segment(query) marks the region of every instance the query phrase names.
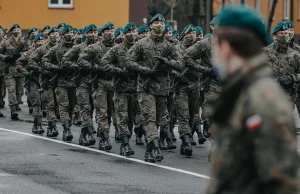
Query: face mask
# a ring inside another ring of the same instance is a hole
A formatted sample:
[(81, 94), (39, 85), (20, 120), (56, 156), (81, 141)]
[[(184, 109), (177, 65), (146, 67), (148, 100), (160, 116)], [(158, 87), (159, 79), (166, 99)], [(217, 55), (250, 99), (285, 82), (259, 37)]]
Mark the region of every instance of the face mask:
[(102, 36), (98, 36), (98, 41), (102, 41), (103, 37)]
[(129, 34), (131, 35), (126, 35), (125, 37), (127, 42), (130, 43), (134, 43), (135, 39), (135, 35), (133, 34)]
[(161, 34), (164, 29), (165, 29), (165, 25), (154, 25), (156, 26), (152, 26), (152, 30), (157, 34)]
[(289, 42), (290, 38), (289, 35), (284, 35), (282, 36), (277, 36), (277, 38), (276, 38), (279, 43), (283, 43), (284, 44), (288, 42)]
[(118, 44), (119, 44), (123, 42), (125, 40), (122, 38), (118, 38), (114, 41)]
[(196, 36), (194, 35), (188, 35), (184, 37), (186, 38), (185, 39), (188, 44), (193, 44), (195, 42)]
[(95, 41), (97, 38), (97, 36), (93, 35), (90, 35), (86, 36), (87, 40), (90, 41)]
[(104, 40), (109, 41), (113, 40), (113, 34), (111, 33), (107, 34), (104, 34), (103, 36)]
[(68, 42), (72, 41), (72, 35), (64, 35), (64, 38), (66, 42)]
[(19, 36), (19, 32), (14, 32), (11, 34), (15, 37), (18, 37)]
[(225, 63), (220, 60), (220, 57), (218, 53), (213, 49), (212, 50), (212, 61), (213, 65), (217, 70), (221, 80), (224, 80), (227, 76), (228, 72), (227, 74), (227, 69)]
[(290, 40), (294, 38), (294, 32), (290, 32), (292, 33), (289, 33)]
[(50, 36), (49, 41), (50, 39), (50, 42), (55, 44), (56, 43), (59, 41), (59, 38), (55, 36)]

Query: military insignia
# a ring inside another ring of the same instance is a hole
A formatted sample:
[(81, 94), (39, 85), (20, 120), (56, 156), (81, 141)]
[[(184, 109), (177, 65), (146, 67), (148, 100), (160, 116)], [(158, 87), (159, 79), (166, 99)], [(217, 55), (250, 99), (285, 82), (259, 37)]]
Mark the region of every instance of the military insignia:
[(252, 132), (256, 131), (261, 128), (262, 122), (262, 118), (261, 116), (256, 114), (257, 115), (253, 115), (248, 118), (247, 117), (246, 123), (246, 127), (247, 131)]

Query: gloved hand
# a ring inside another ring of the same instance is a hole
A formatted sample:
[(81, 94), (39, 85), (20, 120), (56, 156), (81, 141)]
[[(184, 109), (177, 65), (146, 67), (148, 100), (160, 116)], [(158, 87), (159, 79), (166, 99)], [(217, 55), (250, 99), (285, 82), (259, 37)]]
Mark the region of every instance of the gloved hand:
[(158, 71), (157, 70), (153, 70), (148, 67), (143, 66), (139, 67), (140, 69), (140, 73), (146, 75), (151, 75), (158, 74)]
[(13, 60), (16, 60), (21, 57), (21, 54), (20, 53), (16, 53), (12, 56)]
[(164, 57), (158, 56), (154, 56), (154, 58), (158, 60), (159, 61), (161, 61), (159, 62), (168, 66), (170, 65), (170, 63), (168, 59)]
[(294, 81), (292, 76), (288, 74), (287, 75), (283, 75), (280, 79), (280, 83), (283, 85), (291, 85)]
[(100, 70), (100, 66), (96, 64), (92, 65), (94, 66), (91, 66), (90, 70), (95, 72), (99, 72)]
[(6, 63), (12, 63), (13, 62), (13, 58), (10, 56), (6, 56), (4, 60)]
[(212, 78), (219, 78), (220, 76), (217, 68), (215, 67), (214, 67), (207, 69), (207, 71), (208, 75)]
[(118, 75), (122, 74), (123, 72), (124, 71), (120, 68), (116, 67), (114, 67), (113, 72)]
[(70, 67), (70, 69), (74, 71), (78, 71), (79, 69), (78, 65), (74, 64), (73, 63)]

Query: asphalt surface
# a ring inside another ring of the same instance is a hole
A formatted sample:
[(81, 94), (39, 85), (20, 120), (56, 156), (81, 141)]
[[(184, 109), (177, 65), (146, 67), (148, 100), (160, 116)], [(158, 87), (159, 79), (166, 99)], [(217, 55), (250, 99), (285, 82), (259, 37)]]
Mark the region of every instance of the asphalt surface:
[[(46, 135), (35, 135), (31, 133), (32, 123), (19, 121), (11, 121), (9, 117), (10, 111), (6, 100), (6, 106), (1, 110), (7, 118), (0, 118), (0, 193), (109, 193), (186, 193), (204, 193), (206, 187), (209, 180), (209, 173), (208, 152), (211, 144), (207, 141), (204, 145), (198, 145), (193, 147), (193, 156), (188, 158), (179, 154), (180, 142), (176, 143), (177, 149), (173, 151), (163, 151), (164, 159), (162, 162), (154, 164), (148, 164), (143, 161), (145, 146), (135, 146), (135, 134), (130, 142), (135, 152), (133, 157), (127, 158), (119, 156), (119, 150), (120, 144), (114, 141), (114, 130), (112, 126), (110, 134), (113, 148), (110, 152), (104, 152), (97, 150), (97, 145), (86, 148), (78, 145), (78, 141), (80, 132), (80, 128), (76, 126), (72, 126), (72, 130), (74, 138), (72, 143), (66, 143), (62, 142), (62, 126), (58, 123), (60, 135), (57, 139), (51, 139), (46, 137)], [(23, 104), (19, 113), (19, 117), (24, 120), (33, 120), (31, 115), (28, 114), (28, 106)], [(175, 128), (176, 135), (178, 138), (177, 128)], [(23, 99), (26, 102), (25, 96)]]

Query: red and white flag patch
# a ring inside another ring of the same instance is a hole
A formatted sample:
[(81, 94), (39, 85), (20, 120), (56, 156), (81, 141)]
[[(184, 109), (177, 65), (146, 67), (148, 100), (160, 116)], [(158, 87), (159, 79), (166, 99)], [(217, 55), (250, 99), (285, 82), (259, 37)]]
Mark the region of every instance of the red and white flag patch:
[(261, 127), (262, 123), (262, 117), (259, 115), (253, 115), (249, 117), (246, 121), (246, 127), (248, 131), (252, 132), (257, 130)]

